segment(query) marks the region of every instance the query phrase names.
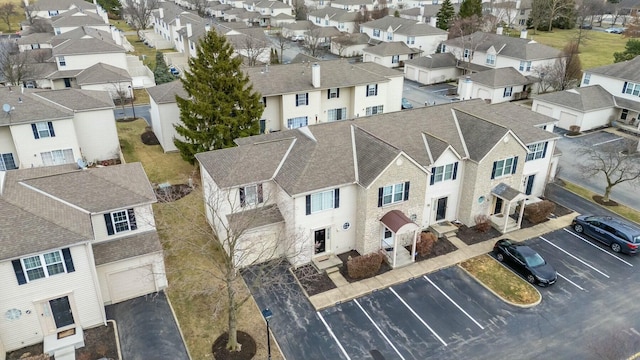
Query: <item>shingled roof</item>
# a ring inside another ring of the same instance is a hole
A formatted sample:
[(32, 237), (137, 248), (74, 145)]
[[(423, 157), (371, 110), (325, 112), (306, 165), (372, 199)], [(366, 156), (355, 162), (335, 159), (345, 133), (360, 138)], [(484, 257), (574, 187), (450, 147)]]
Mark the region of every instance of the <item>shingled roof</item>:
[(406, 19), (393, 16), (387, 16), (382, 18), (361, 24), (361, 28), (367, 28), (380, 29), (384, 31), (391, 28), (394, 33), (409, 36), (422, 36), (443, 35), (447, 35), (447, 32), (443, 30), (424, 23), (418, 22), (414, 20)]
[(99, 26), (107, 26), (110, 24), (105, 23), (104, 19), (95, 13), (95, 10), (91, 12), (78, 9), (74, 9), (57, 15), (51, 19), (52, 26), (55, 28), (65, 27), (88, 26), (94, 25)]
[[(552, 47), (538, 43), (533, 40), (527, 39), (510, 37), (505, 35), (500, 35), (479, 31), (465, 37), (464, 43), (478, 44), (475, 48), (477, 52), (485, 52), (493, 47), (499, 56), (503, 56), (523, 60), (534, 60), (551, 59), (561, 57), (562, 53), (561, 51)], [(446, 46), (461, 47), (461, 43), (460, 38), (454, 38), (444, 42)]]
[(513, 67), (506, 67), (504, 68), (492, 69), (474, 73), (467, 76), (474, 82), (496, 88), (508, 86), (525, 85), (533, 83), (530, 79), (523, 75)]
[(150, 96), (156, 104), (175, 103), (176, 101), (176, 95), (186, 99), (188, 96), (187, 92), (184, 89), (181, 80), (177, 80), (166, 83), (147, 88), (146, 89)]
[(98, 63), (85, 69), (76, 76), (76, 81), (78, 85), (107, 84), (125, 82), (130, 82), (132, 79), (127, 70), (103, 63)]
[(363, 52), (370, 53), (376, 55), (382, 56), (403, 55), (418, 53), (421, 51), (411, 48), (403, 42), (399, 41), (395, 41), (393, 42), (383, 42), (377, 45), (371, 46), (364, 49), (363, 48)]
[(599, 85), (593, 85), (578, 88), (544, 94), (535, 95), (534, 99), (576, 110), (585, 112), (607, 108), (614, 107), (614, 97), (612, 95)]
[(430, 69), (446, 68), (455, 67), (457, 64), (457, 60), (453, 54), (449, 53), (437, 53), (422, 57), (406, 60), (404, 64), (408, 64)]
[(598, 74), (631, 82), (640, 83), (640, 56), (636, 56), (634, 59), (626, 61), (603, 66), (584, 70), (584, 72)]

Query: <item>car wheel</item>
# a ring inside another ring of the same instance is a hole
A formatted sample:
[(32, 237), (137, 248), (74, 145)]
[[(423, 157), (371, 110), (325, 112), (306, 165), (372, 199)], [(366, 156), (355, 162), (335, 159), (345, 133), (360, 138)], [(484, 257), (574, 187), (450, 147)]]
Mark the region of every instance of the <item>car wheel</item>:
[(527, 277), (527, 281), (532, 284), (535, 284), (536, 280), (535, 276), (531, 274), (530, 273)]
[(620, 244), (613, 242), (611, 245), (612, 252), (613, 251), (617, 253), (619, 253), (621, 251), (621, 247)]
[(498, 253), (496, 256), (497, 260), (501, 262), (504, 261), (504, 255), (502, 253)]
[(582, 233), (583, 231), (583, 226), (580, 224), (575, 224), (574, 226), (574, 230), (578, 233)]

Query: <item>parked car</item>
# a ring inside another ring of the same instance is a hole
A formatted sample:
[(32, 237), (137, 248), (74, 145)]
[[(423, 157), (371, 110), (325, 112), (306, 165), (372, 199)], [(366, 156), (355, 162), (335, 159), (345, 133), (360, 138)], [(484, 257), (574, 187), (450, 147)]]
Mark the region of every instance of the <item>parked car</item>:
[(580, 215), (575, 218), (572, 223), (573, 229), (578, 233), (583, 233), (611, 247), (612, 251), (617, 252), (622, 252), (630, 255), (638, 253), (640, 245), (640, 227), (636, 225), (618, 218), (607, 216)]
[(404, 98), (402, 98), (401, 108), (404, 109), (412, 109), (413, 107), (413, 106), (409, 101), (408, 99)]
[(605, 29), (605, 32), (610, 33), (617, 34), (621, 34), (625, 31), (624, 30), (623, 28), (612, 27), (610, 28)]
[(170, 73), (175, 76), (179, 76), (180, 74), (180, 70), (173, 66), (172, 65), (169, 69)]
[(498, 261), (507, 263), (515, 270), (522, 274), (529, 283), (534, 284), (538, 284), (541, 286), (548, 286), (554, 284), (557, 280), (557, 271), (549, 264), (534, 250), (527, 245), (514, 244), (507, 239), (500, 239), (494, 246), (494, 253)]
[(580, 24), (580, 29), (584, 29), (591, 30), (593, 28), (591, 24), (582, 24), (581, 26)]
[(292, 40), (290, 41), (304, 41), (305, 39), (304, 35), (292, 35), (290, 39)]

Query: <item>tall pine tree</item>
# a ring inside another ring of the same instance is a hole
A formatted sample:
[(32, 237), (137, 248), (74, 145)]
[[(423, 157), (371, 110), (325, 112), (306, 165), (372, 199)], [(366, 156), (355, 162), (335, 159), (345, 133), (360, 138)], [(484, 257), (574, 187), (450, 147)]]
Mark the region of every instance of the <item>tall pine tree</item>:
[(174, 143), (180, 152), (183, 159), (194, 165), (196, 153), (235, 146), (233, 139), (259, 134), (259, 118), (263, 111), (259, 94), (253, 90), (248, 77), (240, 69), (242, 62), (241, 57), (233, 57), (234, 53), (233, 49), (224, 36), (219, 35), (212, 29), (200, 40), (196, 49), (196, 57), (189, 58), (189, 69), (181, 80), (184, 88), (189, 96), (187, 98), (175, 97), (180, 111), (180, 123), (175, 126), (176, 131), (184, 140), (174, 139)]
[(450, 0), (444, 0), (437, 14), (436, 13), (437, 21), (436, 26), (443, 30), (448, 30), (449, 24), (451, 20), (455, 17), (455, 10)]
[(468, 18), (475, 15), (479, 18), (483, 17), (482, 16), (482, 0), (463, 0), (460, 6), (459, 15), (460, 18)]

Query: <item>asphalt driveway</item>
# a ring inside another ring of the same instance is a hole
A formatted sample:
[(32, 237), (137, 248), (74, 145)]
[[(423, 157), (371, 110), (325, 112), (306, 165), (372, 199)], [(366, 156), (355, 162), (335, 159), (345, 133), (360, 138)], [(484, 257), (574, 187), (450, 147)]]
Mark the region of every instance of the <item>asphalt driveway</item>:
[(123, 360), (145, 360), (149, 359), (168, 360), (189, 360), (185, 345), (179, 332), (178, 327), (164, 292), (152, 294), (136, 298), (112, 305), (106, 306), (107, 319), (116, 320)]

